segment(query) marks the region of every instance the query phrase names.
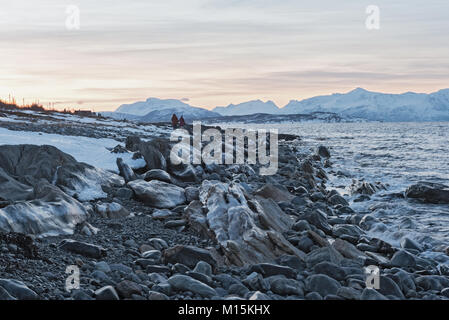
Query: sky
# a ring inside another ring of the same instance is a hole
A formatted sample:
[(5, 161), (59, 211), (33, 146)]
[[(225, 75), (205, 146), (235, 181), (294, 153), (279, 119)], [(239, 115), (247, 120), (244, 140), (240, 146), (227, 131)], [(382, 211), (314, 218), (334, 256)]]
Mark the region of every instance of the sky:
[[(209, 109), (256, 99), (271, 100), (281, 107), (293, 99), (299, 100), (318, 95), (349, 91), (357, 87), (379, 92), (400, 93), (409, 91), (430, 93), (449, 86), (449, 2), (445, 0), (368, 0), (319, 0), (313, 1), (291, 0), (116, 0), (77, 1), (34, 0), (0, 0), (0, 98), (7, 99), (10, 94), (19, 102), (29, 103), (37, 100), (45, 106), (51, 103), (57, 108), (78, 108), (99, 111), (114, 110), (122, 104), (144, 100), (149, 97), (182, 99), (192, 105)], [(379, 29), (367, 29), (366, 22), (368, 16), (366, 10), (371, 4), (379, 7)], [(79, 28), (74, 28), (73, 12), (70, 5), (79, 9)]]

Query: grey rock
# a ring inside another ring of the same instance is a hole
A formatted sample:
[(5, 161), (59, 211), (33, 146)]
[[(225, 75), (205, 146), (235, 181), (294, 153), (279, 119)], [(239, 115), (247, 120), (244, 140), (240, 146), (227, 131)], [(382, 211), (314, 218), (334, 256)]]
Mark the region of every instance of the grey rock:
[(306, 294), (305, 299), (308, 300), (314, 300), (318, 301), (319, 300), (323, 300), (323, 297), (317, 292), (308, 292), (310, 293)]
[(311, 230), (311, 228), (309, 224), (306, 220), (298, 220), (292, 227), (292, 229), (296, 231), (302, 231)]
[(339, 282), (333, 279), (326, 275), (321, 274), (317, 275), (313, 275), (307, 278), (306, 283), (306, 287), (307, 291), (312, 292), (317, 292), (323, 297), (330, 294), (337, 295), (338, 290), (341, 286)]
[(153, 291), (149, 291), (148, 294), (148, 300), (161, 301), (165, 300), (169, 300), (169, 297), (166, 295), (160, 292)]
[(134, 194), (132, 190), (128, 188), (124, 187), (123, 188), (119, 188), (115, 194), (116, 197), (123, 200), (127, 200), (132, 199), (132, 198)]
[(142, 180), (135, 180), (128, 183), (128, 185), (135, 193), (137, 198), (143, 202), (151, 206), (158, 208), (173, 208), (177, 206), (186, 202), (185, 193), (184, 189), (181, 188), (172, 184), (156, 180), (153, 180), (149, 182)]
[(327, 246), (329, 247), (325, 247), (317, 249), (307, 254), (306, 259), (305, 259), (308, 267), (312, 267), (321, 262), (326, 261), (331, 262), (337, 265), (340, 265), (342, 260), (344, 259), (342, 255), (331, 246)]
[(379, 287), (378, 292), (384, 295), (385, 296), (394, 296), (400, 299), (405, 299), (405, 298), (401, 290), (397, 284), (391, 279), (385, 276), (380, 276), (380, 283)]
[(322, 262), (315, 265), (313, 269), (315, 273), (320, 274), (324, 274), (330, 277), (339, 281), (343, 280), (345, 278), (346, 274), (345, 270), (344, 269), (333, 263), (325, 261)]
[(283, 277), (276, 276), (271, 278), (273, 278), (274, 279), (269, 279), (270, 285), (270, 290), (275, 293), (280, 295), (283, 296), (293, 295), (303, 297), (304, 295), (304, 290), (302, 284), (298, 281), (292, 279), (288, 279)]
[(296, 279), (297, 273), (296, 271), (291, 268), (286, 266), (282, 266), (268, 263), (259, 263), (261, 264), (256, 264), (251, 266), (249, 270), (250, 273), (255, 272), (257, 272), (261, 274), (265, 277), (269, 277), (275, 275), (283, 275), (287, 277), (288, 278)]
[(404, 250), (400, 250), (395, 253), (391, 259), (390, 263), (394, 266), (399, 267), (405, 267), (414, 268), (416, 265), (416, 260), (414, 256)]
[(212, 288), (206, 284), (199, 281), (188, 276), (184, 275), (174, 275), (168, 279), (168, 283), (174, 288), (181, 291), (189, 291), (204, 297), (210, 298), (217, 295), (217, 292)]
[(267, 295), (259, 291), (257, 291), (253, 293), (249, 298), (249, 300), (270, 300), (270, 297)]
[(211, 265), (204, 261), (199, 261), (196, 265), (193, 271), (196, 272), (207, 275), (207, 276), (211, 277), (212, 275), (212, 269)]
[(115, 202), (111, 202), (113, 203), (97, 203), (95, 207), (97, 213), (104, 218), (115, 219), (117, 219), (129, 216), (129, 211), (120, 204)]
[(346, 200), (346, 199), (341, 196), (337, 194), (336, 194), (332, 196), (326, 201), (332, 205), (339, 205), (348, 206), (349, 204)]
[(449, 204), (449, 187), (445, 185), (436, 183), (424, 182), (419, 182), (416, 184), (411, 186), (407, 189), (405, 193), (406, 197), (411, 198), (419, 199), (425, 202), (437, 204)]
[(143, 177), (145, 181), (157, 180), (169, 183), (173, 182), (172, 181), (171, 176), (165, 171), (160, 169), (153, 169), (146, 172)]
[(19, 300), (36, 300), (38, 299), (38, 295), (34, 291), (30, 289), (22, 282), (17, 280), (11, 279), (0, 279), (0, 287), (3, 287), (7, 292), (10, 295)]
[(267, 280), (263, 279), (263, 278), (259, 273), (253, 272), (244, 279), (243, 282), (249, 289), (256, 291), (260, 291), (265, 292), (269, 290), (269, 284)]
[(363, 291), (360, 299), (363, 300), (389, 300), (386, 297), (374, 289), (366, 288)]
[(320, 157), (325, 158), (330, 158), (330, 156), (331, 156), (329, 151), (327, 147), (323, 146), (319, 146), (317, 149), (317, 153)]
[(168, 245), (166, 241), (162, 239), (158, 238), (152, 238), (148, 240), (148, 242), (151, 246), (157, 250), (161, 250), (169, 248), (168, 247)]
[(364, 233), (363, 230), (358, 227), (359, 226), (353, 225), (344, 224), (342, 225), (335, 225), (333, 228), (333, 235), (336, 237), (340, 237), (343, 235), (347, 235), (358, 238)]
[(275, 260), (275, 262), (281, 265), (287, 266), (293, 269), (294, 270), (304, 270), (306, 267), (305, 261), (296, 256), (290, 255), (282, 255)]
[(245, 286), (242, 284), (232, 284), (229, 288), (229, 294), (235, 294), (241, 297), (244, 297), (249, 291), (249, 289)]
[(347, 287), (342, 287), (338, 289), (337, 294), (339, 296), (345, 299), (350, 300), (360, 300), (362, 295), (363, 294), (359, 291), (353, 288)]
[(306, 213), (300, 216), (300, 219), (305, 219), (308, 223), (313, 225), (327, 234), (331, 234), (332, 232), (332, 228), (329, 224), (327, 220), (327, 217), (325, 213), (318, 209)]
[(208, 250), (200, 248), (193, 246), (189, 246), (180, 245), (164, 250), (163, 254), (163, 258), (166, 263), (181, 263), (193, 269), (200, 260), (206, 262), (214, 268), (217, 264), (216, 261)]
[(112, 271), (117, 271), (123, 274), (129, 274), (133, 272), (132, 268), (124, 265), (120, 263), (116, 263), (118, 264), (111, 264), (109, 265)]
[(74, 300), (85, 301), (94, 300), (87, 290), (74, 290), (72, 293), (72, 297)]
[(195, 187), (189, 187), (185, 188), (185, 193), (187, 202), (190, 203), (190, 202), (195, 200), (199, 200), (199, 188)]
[(136, 283), (132, 281), (127, 280), (123, 280), (116, 285), (116, 290), (120, 297), (127, 299), (132, 297), (132, 295), (141, 295), (142, 293), (142, 289), (139, 284)]
[(227, 290), (228, 289), (234, 284), (238, 284), (240, 285), (242, 284), (239, 280), (235, 278), (230, 275), (226, 274), (219, 274), (214, 276), (214, 280), (215, 280), (221, 283), (222, 287)]
[(407, 237), (406, 237), (402, 239), (401, 243), (401, 247), (405, 249), (410, 249), (418, 251), (418, 252), (422, 252), (423, 250), (423, 249), (420, 244), (413, 240)]
[(128, 182), (136, 179), (136, 176), (134, 172), (130, 167), (130, 166), (125, 163), (124, 162), (122, 158), (117, 158), (116, 162), (121, 176), (125, 179), (125, 182)]
[(157, 265), (147, 265), (145, 269), (146, 272), (149, 273), (155, 273), (168, 274), (171, 272), (169, 267), (165, 266)]
[(449, 287), (449, 279), (443, 276), (431, 275), (424, 275), (426, 276), (421, 276), (415, 279), (415, 283), (417, 286), (422, 288), (427, 291), (430, 290), (440, 291), (447, 287)]
[(70, 239), (65, 239), (60, 242), (59, 247), (61, 249), (88, 257), (97, 259), (101, 259), (102, 257), (106, 256), (106, 250), (99, 246), (92, 244), (78, 241)]
[(1, 286), (0, 287), (0, 301), (8, 301), (17, 300), (16, 298), (9, 294), (9, 292)]
[(114, 287), (110, 286), (105, 286), (95, 291), (95, 296), (97, 300), (119, 300), (119, 297)]
[(157, 250), (150, 250), (142, 253), (142, 257), (146, 259), (151, 259), (156, 261), (160, 260), (162, 255), (161, 251)]

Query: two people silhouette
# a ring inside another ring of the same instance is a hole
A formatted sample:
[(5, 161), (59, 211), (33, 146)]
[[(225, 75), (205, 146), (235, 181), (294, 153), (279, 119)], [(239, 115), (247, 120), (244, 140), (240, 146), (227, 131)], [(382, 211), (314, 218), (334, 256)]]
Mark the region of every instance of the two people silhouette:
[(178, 123), (180, 128), (184, 127), (185, 123), (185, 121), (182, 115), (181, 116), (178, 120), (178, 118), (175, 113), (174, 115), (173, 113), (171, 120), (172, 121), (172, 125), (174, 129), (178, 127)]

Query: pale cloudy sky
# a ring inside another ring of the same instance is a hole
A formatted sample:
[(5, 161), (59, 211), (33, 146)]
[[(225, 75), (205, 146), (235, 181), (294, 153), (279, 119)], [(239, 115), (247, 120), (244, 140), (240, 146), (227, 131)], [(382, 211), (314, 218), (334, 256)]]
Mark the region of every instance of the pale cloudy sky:
[[(12, 94), (20, 101), (30, 102), (37, 98), (44, 104), (55, 102), (58, 107), (75, 107), (99, 110), (113, 110), (123, 103), (130, 103), (150, 97), (188, 99), (190, 104), (207, 108), (255, 99), (272, 100), (282, 107), (291, 99), (301, 99), (317, 95), (348, 91), (356, 87), (363, 87), (370, 90), (397, 93), (408, 91), (430, 92), (449, 87), (449, 2), (445, 0), (368, 0), (318, 0), (312, 1), (290, 0), (98, 0), (58, 1), (54, 0), (0, 0), (0, 99)], [(367, 5), (377, 5), (380, 9), (380, 30), (368, 30), (365, 26)], [(66, 30), (67, 5), (76, 5), (80, 10), (80, 30)]]

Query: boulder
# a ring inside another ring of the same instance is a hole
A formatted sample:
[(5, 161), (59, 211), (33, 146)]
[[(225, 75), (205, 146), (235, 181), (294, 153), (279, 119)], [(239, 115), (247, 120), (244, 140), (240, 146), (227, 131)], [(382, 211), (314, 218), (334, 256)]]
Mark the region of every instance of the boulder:
[(141, 295), (142, 293), (142, 289), (139, 284), (129, 280), (123, 280), (117, 284), (116, 289), (120, 297), (127, 299), (127, 298), (131, 298), (132, 295)]
[(266, 184), (266, 185), (259, 189), (254, 194), (263, 198), (271, 199), (277, 202), (286, 201), (291, 201), (294, 197), (294, 195), (290, 194), (286, 188), (282, 186), (269, 184)]
[(363, 291), (360, 299), (363, 300), (389, 300), (386, 297), (374, 289), (366, 288)]
[(71, 234), (76, 225), (86, 220), (87, 214), (85, 207), (76, 200), (85, 201), (108, 197), (101, 187), (109, 187), (122, 186), (125, 182), (120, 176), (76, 161), (73, 157), (52, 146), (22, 145), (5, 145), (0, 147), (0, 202), (5, 203), (0, 206), (0, 230), (18, 232), (37, 235), (48, 235)]
[(188, 187), (184, 189), (186, 190), (185, 191), (187, 202), (190, 203), (191, 201), (198, 200), (199, 200), (199, 188), (197, 187)]
[(312, 267), (321, 262), (325, 261), (333, 263), (339, 266), (344, 258), (333, 246), (327, 246), (325, 247), (314, 250), (307, 254), (305, 260), (307, 264), (307, 266), (311, 268)]
[(359, 194), (366, 195), (370, 196), (381, 190), (386, 190), (385, 186), (378, 182), (374, 183), (367, 182), (365, 181), (353, 180), (351, 185), (350, 187), (350, 191), (352, 195)]
[(127, 209), (126, 209), (121, 205), (115, 202), (111, 202), (113, 203), (97, 203), (96, 206), (96, 211), (100, 216), (104, 218), (115, 219), (123, 218), (124, 217), (129, 216), (129, 213)]
[(337, 238), (332, 244), (333, 247), (343, 256), (350, 259), (355, 259), (359, 261), (364, 261), (368, 258), (367, 257), (363, 252), (359, 250), (352, 244), (344, 240)]
[(119, 297), (114, 287), (110, 286), (105, 286), (95, 291), (95, 296), (97, 300), (119, 300)]
[(212, 288), (206, 284), (199, 281), (191, 277), (184, 275), (174, 275), (168, 279), (168, 283), (176, 290), (192, 292), (203, 297), (210, 298), (218, 295), (216, 291)]
[(253, 293), (249, 298), (249, 300), (270, 300), (270, 297), (267, 295), (259, 291), (257, 291)]
[(76, 225), (84, 222), (87, 218), (87, 213), (85, 207), (79, 202), (65, 193), (55, 186), (42, 181), (42, 185), (35, 185), (34, 189), (36, 200), (23, 201), (12, 204), (0, 209), (0, 230), (8, 232), (16, 232), (26, 234), (40, 235), (71, 234)]
[(338, 291), (341, 286), (339, 282), (333, 279), (326, 275), (322, 274), (314, 275), (307, 278), (306, 283), (306, 287), (307, 291), (312, 292), (317, 292), (323, 297), (330, 294), (336, 295)]
[(425, 275), (423, 276), (419, 276), (419, 277), (415, 279), (416, 286), (420, 287), (427, 291), (429, 290), (440, 291), (444, 289), (445, 288), (449, 287), (449, 279), (443, 276), (431, 275)]
[(327, 147), (320, 145), (317, 149), (317, 154), (322, 158), (330, 158), (330, 156), (331, 156), (329, 151)]
[(181, 188), (172, 184), (156, 180), (154, 180), (147, 182), (144, 180), (135, 180), (128, 183), (128, 185), (135, 193), (137, 198), (143, 202), (151, 206), (158, 208), (173, 208), (177, 206), (186, 202), (185, 191)]
[(407, 268), (407, 267), (412, 268), (416, 267), (416, 261), (415, 257), (411, 254), (404, 250), (398, 250), (393, 256), (390, 261), (393, 266)]
[(116, 161), (117, 166), (119, 170), (120, 175), (124, 178), (125, 182), (128, 182), (136, 179), (136, 176), (134, 172), (129, 165), (124, 162), (122, 158), (117, 158)]
[(380, 276), (379, 290), (378, 291), (385, 296), (391, 296), (389, 295), (396, 297), (400, 299), (405, 299), (405, 298), (401, 290), (395, 281), (385, 276)]
[(265, 277), (268, 277), (276, 275), (283, 275), (288, 278), (295, 279), (296, 279), (297, 273), (295, 270), (289, 267), (285, 266), (277, 265), (269, 263), (259, 263), (261, 264), (256, 264), (251, 266), (249, 270), (249, 272), (257, 272), (261, 274)]
[(335, 194), (333, 195), (327, 199), (328, 203), (335, 206), (336, 205), (348, 206), (349, 204), (346, 199), (341, 196), (342, 195)]
[(197, 200), (193, 200), (184, 210), (184, 215), (186, 216), (189, 227), (203, 237), (209, 237), (210, 233), (207, 221), (207, 218), (203, 211), (201, 202)]
[(303, 258), (304, 254), (285, 239), (282, 233), (287, 231), (293, 223), (293, 219), (285, 214), (272, 199), (253, 199), (248, 201), (245, 196), (245, 191), (239, 183), (226, 183), (204, 180), (200, 189), (200, 200), (206, 210), (207, 224), (211, 233), (221, 246), (228, 263), (238, 265), (253, 264), (273, 261), (278, 257), (285, 254), (294, 255)]
[(346, 273), (344, 269), (333, 263), (327, 261), (323, 261), (315, 265), (313, 269), (315, 273), (320, 274), (324, 274), (338, 281), (341, 281), (345, 279)]
[(425, 182), (419, 182), (411, 186), (407, 189), (405, 193), (406, 197), (411, 198), (418, 199), (424, 202), (438, 204), (449, 204), (449, 186), (437, 183)]
[(167, 163), (165, 158), (163, 154), (150, 142), (139, 141), (137, 148), (144, 158), (147, 164), (148, 169), (159, 169), (166, 170), (167, 168)]
[(419, 252), (422, 252), (423, 250), (422, 246), (418, 243), (415, 241), (407, 237), (404, 237), (401, 241), (401, 247), (404, 249), (408, 249), (415, 250)]
[(303, 286), (300, 282), (293, 279), (289, 279), (281, 277), (272, 277), (275, 279), (270, 279), (270, 290), (276, 294), (283, 296), (287, 296), (291, 295), (303, 297), (304, 295), (304, 290)]
[(70, 239), (65, 239), (60, 242), (59, 247), (61, 249), (78, 254), (91, 258), (100, 259), (106, 256), (106, 250), (99, 246), (88, 243), (78, 241)]
[(327, 215), (322, 211), (318, 209), (310, 211), (309, 211), (301, 215), (300, 218), (302, 220), (306, 220), (308, 223), (313, 225), (327, 234), (332, 234), (332, 228), (329, 224), (327, 219)]
[(143, 177), (145, 181), (157, 180), (169, 183), (173, 182), (170, 176), (166, 171), (159, 169), (153, 169), (146, 172)]
[(177, 246), (164, 250), (163, 255), (164, 262), (173, 264), (178, 263), (182, 263), (190, 268), (194, 268), (198, 262), (202, 261), (206, 262), (210, 265), (215, 268), (217, 266), (217, 262), (210, 252), (208, 250), (192, 246), (178, 245)]
[(3, 295), (7, 298), (12, 297), (19, 300), (38, 300), (38, 295), (34, 291), (30, 289), (22, 282), (17, 280), (11, 279), (0, 279), (0, 288), (2, 288), (7, 292), (3, 292)]

